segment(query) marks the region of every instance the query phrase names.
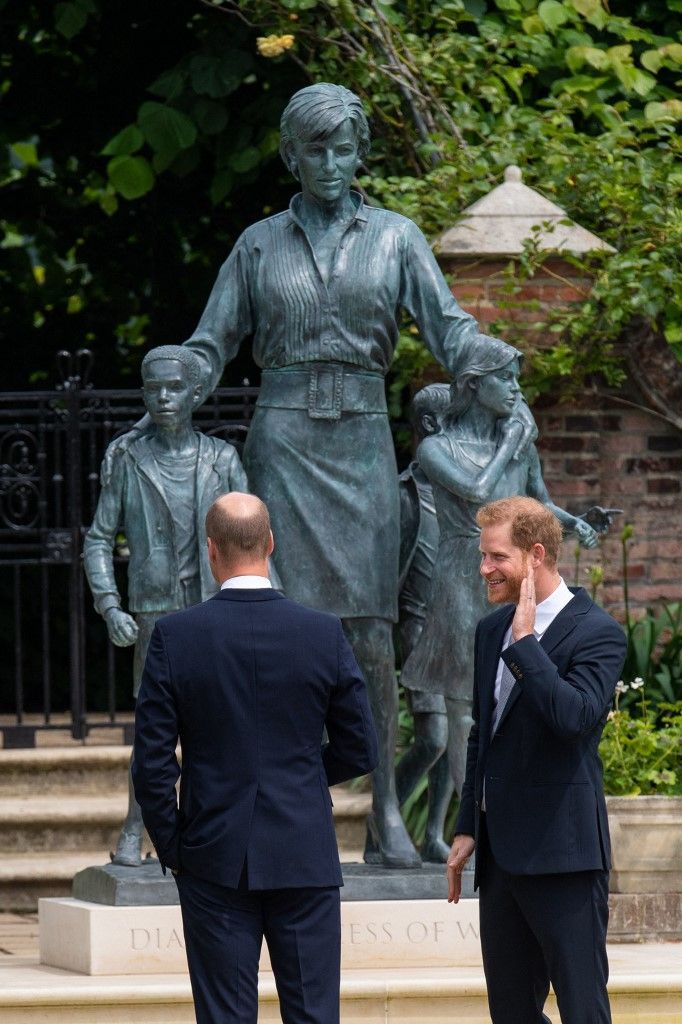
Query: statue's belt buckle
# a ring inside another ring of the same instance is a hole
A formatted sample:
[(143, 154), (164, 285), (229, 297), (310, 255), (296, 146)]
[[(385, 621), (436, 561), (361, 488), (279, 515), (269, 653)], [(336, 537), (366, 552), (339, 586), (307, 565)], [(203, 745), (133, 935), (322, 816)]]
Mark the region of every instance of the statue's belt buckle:
[(337, 420), (341, 418), (343, 400), (344, 372), (341, 367), (312, 367), (310, 373), (308, 396), (308, 414), (310, 418), (316, 419)]

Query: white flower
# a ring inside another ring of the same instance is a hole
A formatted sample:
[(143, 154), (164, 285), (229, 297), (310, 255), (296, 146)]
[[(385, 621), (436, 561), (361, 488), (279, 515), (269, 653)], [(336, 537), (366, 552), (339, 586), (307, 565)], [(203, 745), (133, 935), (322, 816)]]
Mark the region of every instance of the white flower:
[(622, 694), (628, 691), (628, 689), (631, 687), (622, 680), (619, 680), (617, 683), (615, 688), (617, 693)]
[(631, 684), (631, 689), (636, 690), (641, 689), (644, 685), (644, 680), (638, 676), (634, 680)]

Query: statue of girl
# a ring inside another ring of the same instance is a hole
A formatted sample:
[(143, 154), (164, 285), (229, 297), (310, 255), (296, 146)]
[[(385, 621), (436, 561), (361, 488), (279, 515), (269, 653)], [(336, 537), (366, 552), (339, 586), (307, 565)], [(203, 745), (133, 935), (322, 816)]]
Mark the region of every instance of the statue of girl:
[(441, 418), (442, 430), (424, 438), (417, 451), (417, 461), (432, 485), (440, 535), (424, 628), (401, 673), (401, 684), (408, 689), (445, 695), (448, 719), (448, 758), (457, 793), (461, 793), (471, 715), (473, 683), (474, 636), (477, 623), (488, 611), (485, 585), (480, 575), (479, 528), (474, 517), (482, 504), (520, 494), (538, 499), (555, 514), (566, 531), (574, 532), (583, 547), (595, 547), (599, 535), (588, 523), (556, 506), (547, 493), (535, 444), (521, 448), (525, 428), (518, 412), (524, 407), (519, 378), (522, 353), (501, 340), (479, 335), (463, 340), (450, 367), (454, 376), (449, 407)]

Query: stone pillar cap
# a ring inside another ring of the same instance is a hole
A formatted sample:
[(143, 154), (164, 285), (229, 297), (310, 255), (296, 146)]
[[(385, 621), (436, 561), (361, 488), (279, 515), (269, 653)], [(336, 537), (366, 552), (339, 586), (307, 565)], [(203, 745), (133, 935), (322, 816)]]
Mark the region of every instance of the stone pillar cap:
[(503, 183), (465, 209), (459, 222), (444, 232), (434, 244), (434, 249), (440, 257), (519, 256), (527, 239), (536, 236), (541, 250), (580, 254), (596, 250), (615, 252), (614, 248), (592, 233), (571, 220), (563, 209), (523, 183), (521, 168), (510, 164), (505, 170)]

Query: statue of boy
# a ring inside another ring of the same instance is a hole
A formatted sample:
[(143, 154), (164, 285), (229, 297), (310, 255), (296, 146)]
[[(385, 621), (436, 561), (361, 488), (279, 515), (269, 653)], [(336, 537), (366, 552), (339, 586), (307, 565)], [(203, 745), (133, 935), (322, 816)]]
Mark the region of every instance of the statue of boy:
[[(190, 348), (178, 346), (161, 346), (150, 351), (142, 361), (143, 399), (155, 428), (103, 462), (100, 497), (93, 522), (84, 541), (84, 566), (97, 611), (104, 617), (111, 641), (118, 646), (134, 645), (134, 698), (138, 693), (150, 636), (158, 617), (203, 601), (216, 592), (207, 557), (204, 527), (206, 512), (216, 498), (229, 491), (248, 491), (247, 479), (236, 449), (226, 441), (196, 432), (192, 426), (192, 412), (201, 399), (200, 363)], [(143, 823), (130, 780), (128, 812), (112, 860), (117, 864), (132, 866), (140, 865)], [(114, 575), (113, 552), (116, 533), (123, 529), (131, 553), (128, 568), (128, 603), (132, 615), (123, 610)]]

